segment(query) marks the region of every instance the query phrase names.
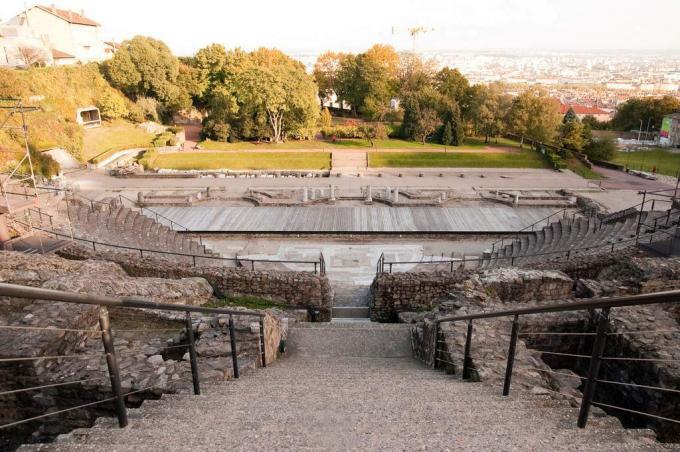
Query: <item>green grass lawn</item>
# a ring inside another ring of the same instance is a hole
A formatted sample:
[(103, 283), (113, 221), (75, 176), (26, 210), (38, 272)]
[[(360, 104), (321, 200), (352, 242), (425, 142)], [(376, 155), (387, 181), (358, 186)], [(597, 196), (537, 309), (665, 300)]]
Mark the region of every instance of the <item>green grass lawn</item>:
[(453, 168), (457, 167), (476, 168), (549, 168), (541, 153), (526, 149), (519, 152), (505, 153), (494, 153), (481, 151), (477, 153), (462, 153), (420, 152), (416, 153), (406, 152), (377, 152), (369, 154), (369, 166), (373, 168), (389, 167), (410, 168), (428, 167), (439, 168)]
[(615, 163), (628, 166), (629, 169), (647, 171), (651, 172), (655, 165), (658, 173), (675, 177), (680, 169), (680, 153), (672, 153), (664, 149), (651, 149), (653, 150), (628, 152), (617, 152), (615, 157), (611, 161)]
[(82, 157), (83, 161), (88, 161), (92, 158), (111, 150), (123, 150), (128, 148), (143, 147), (149, 147), (155, 135), (147, 133), (142, 129), (133, 124), (120, 120), (121, 121), (107, 122), (103, 123), (102, 127), (84, 130), (84, 139)]
[(180, 153), (158, 154), (147, 163), (148, 167), (181, 170), (216, 170), (220, 169), (243, 170), (265, 170), (269, 169), (294, 170), (324, 170), (330, 168), (331, 154), (326, 152), (288, 152), (284, 153), (270, 152), (227, 152), (223, 153), (213, 152), (182, 152)]
[[(206, 150), (223, 150), (227, 151), (250, 150), (324, 150), (331, 151), (335, 149), (352, 148), (360, 148), (371, 149), (369, 142), (361, 139), (345, 139), (333, 142), (325, 140), (291, 140), (278, 144), (245, 142), (229, 143), (207, 140), (200, 143), (201, 147)], [(446, 146), (436, 143), (428, 143), (424, 145), (418, 142), (396, 139), (374, 140), (374, 148), (378, 149), (413, 150), (459, 150), (480, 149), (488, 146), (500, 146), (519, 147), (519, 143), (500, 137), (497, 145), (493, 142), (487, 145), (482, 138), (466, 138), (464, 145), (459, 147)]]

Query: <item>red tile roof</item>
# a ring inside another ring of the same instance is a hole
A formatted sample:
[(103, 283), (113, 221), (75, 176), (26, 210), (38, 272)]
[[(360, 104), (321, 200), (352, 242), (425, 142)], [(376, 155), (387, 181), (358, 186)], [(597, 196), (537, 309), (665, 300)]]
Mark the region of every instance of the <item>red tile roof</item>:
[(571, 107), (576, 115), (606, 115), (610, 113), (600, 108), (596, 107), (591, 107), (583, 105), (577, 104), (566, 104), (560, 103), (560, 112), (565, 115)]
[(75, 58), (75, 56), (69, 54), (56, 49), (52, 49), (51, 52), (54, 60), (55, 59), (66, 59)]
[(52, 14), (70, 23), (74, 24), (90, 26), (100, 26), (100, 24), (75, 12), (68, 10), (64, 10), (49, 6), (36, 5), (36, 7), (42, 10)]

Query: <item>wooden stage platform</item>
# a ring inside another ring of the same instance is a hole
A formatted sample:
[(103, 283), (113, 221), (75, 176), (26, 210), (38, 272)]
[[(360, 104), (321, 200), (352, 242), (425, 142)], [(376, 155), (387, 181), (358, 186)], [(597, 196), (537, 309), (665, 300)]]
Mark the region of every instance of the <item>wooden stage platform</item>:
[[(315, 207), (210, 207), (206, 206), (184, 207), (156, 207), (152, 209), (194, 232), (273, 233), (383, 233), (388, 234), (405, 233), (504, 233), (517, 231), (550, 215), (556, 209), (544, 208), (514, 208), (498, 205), (481, 207), (469, 206), (444, 208), (432, 207), (386, 207), (370, 206), (348, 207), (329, 206)], [(146, 215), (153, 218), (153, 213), (145, 211)], [(169, 226), (168, 220), (159, 220)]]

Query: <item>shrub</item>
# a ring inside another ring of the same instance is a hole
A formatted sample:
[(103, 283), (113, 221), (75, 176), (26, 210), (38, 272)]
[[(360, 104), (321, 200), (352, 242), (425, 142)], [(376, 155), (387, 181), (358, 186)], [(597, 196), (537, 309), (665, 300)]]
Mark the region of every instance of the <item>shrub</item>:
[(159, 154), (157, 150), (149, 149), (144, 152), (141, 157), (138, 161), (146, 170), (154, 169), (155, 161)]
[(606, 137), (592, 141), (585, 147), (584, 152), (590, 159), (595, 160), (607, 161), (612, 159), (617, 151), (617, 146), (614, 140), (610, 137)]
[(378, 140), (382, 140), (387, 139), (389, 134), (387, 128), (382, 123), (378, 123), (373, 126), (373, 134), (374, 138)]
[(136, 105), (140, 108), (144, 118), (148, 120), (155, 121), (157, 122), (159, 119), (158, 102), (154, 99), (149, 97), (139, 97), (136, 102)]
[(343, 125), (339, 126), (334, 126), (323, 128), (321, 129), (321, 133), (324, 138), (337, 138), (341, 139), (358, 138), (362, 138), (359, 128), (355, 125)]
[(320, 115), (319, 122), (320, 127), (325, 128), (330, 127), (332, 123), (332, 117), (330, 112), (326, 106), (322, 111)]
[[(34, 171), (38, 174), (48, 179), (58, 175), (61, 169), (60, 164), (47, 154), (33, 150), (29, 150)], [(27, 167), (25, 171), (29, 171)]]
[(212, 120), (207, 120), (204, 124), (202, 131), (203, 138), (211, 139), (215, 141), (226, 142), (230, 141), (232, 137), (232, 130), (230, 124), (224, 122), (220, 122)]
[(97, 103), (97, 106), (100, 110), (103, 119), (112, 120), (127, 117), (129, 113), (126, 101), (122, 96), (113, 91), (105, 91), (99, 99)]
[(152, 145), (155, 147), (161, 147), (170, 145), (174, 137), (175, 137), (173, 133), (167, 131), (162, 133), (156, 135), (156, 136), (152, 141)]
[(140, 107), (136, 103), (132, 103), (127, 110), (129, 110), (128, 114), (127, 119), (135, 123), (141, 123), (145, 121), (145, 117), (144, 113)]

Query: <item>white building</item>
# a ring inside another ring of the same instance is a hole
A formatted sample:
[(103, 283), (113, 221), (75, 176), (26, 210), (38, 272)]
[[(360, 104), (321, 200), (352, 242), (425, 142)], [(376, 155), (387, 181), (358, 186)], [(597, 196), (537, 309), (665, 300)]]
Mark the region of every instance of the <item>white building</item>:
[(34, 49), (34, 53), (41, 53), (42, 59), (41, 64), (61, 64), (86, 63), (94, 61), (102, 61), (110, 57), (115, 50), (115, 46), (104, 42), (101, 36), (101, 25), (85, 16), (83, 12), (77, 13), (72, 11), (59, 9), (53, 6), (48, 7), (38, 5), (29, 8), (6, 22), (0, 25), (0, 65), (11, 66), (25, 66), (27, 49)]

